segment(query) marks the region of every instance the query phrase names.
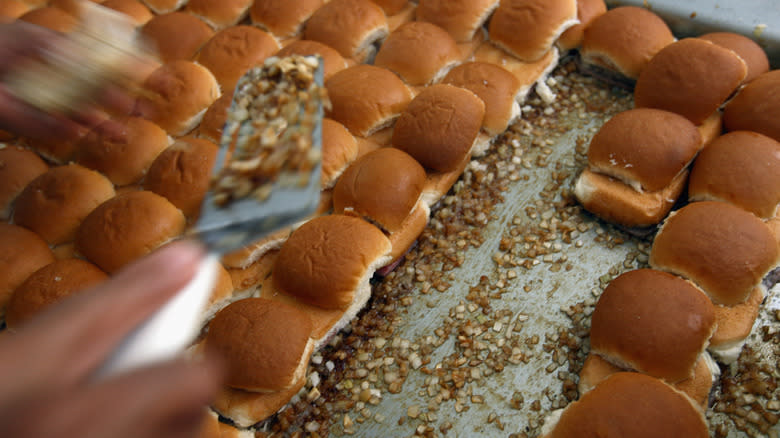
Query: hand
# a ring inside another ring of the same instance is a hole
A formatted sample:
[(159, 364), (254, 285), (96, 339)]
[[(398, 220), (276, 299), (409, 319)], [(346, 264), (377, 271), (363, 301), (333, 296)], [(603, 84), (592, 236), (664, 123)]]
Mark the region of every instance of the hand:
[(96, 381), (92, 376), (127, 334), (160, 307), (190, 280), (203, 253), (192, 244), (177, 242), (126, 268), (106, 283), (61, 302), (13, 332), (0, 332), (0, 437), (46, 438), (56, 436), (66, 438), (130, 437), (139, 438), (163, 437), (168, 438), (196, 436), (204, 417), (204, 408), (215, 395), (220, 385), (221, 367), (212, 357), (199, 362), (189, 362), (179, 359)]

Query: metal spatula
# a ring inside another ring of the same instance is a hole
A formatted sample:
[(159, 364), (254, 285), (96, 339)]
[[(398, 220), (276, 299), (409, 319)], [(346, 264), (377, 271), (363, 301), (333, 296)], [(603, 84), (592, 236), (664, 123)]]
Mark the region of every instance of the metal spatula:
[[(257, 190), (250, 190), (241, 197), (228, 199), (218, 190), (210, 190), (203, 203), (201, 214), (191, 233), (205, 243), (210, 253), (202, 263), (197, 274), (190, 283), (153, 316), (130, 334), (97, 375), (102, 377), (154, 362), (168, 359), (179, 353), (191, 343), (199, 332), (202, 324), (201, 316), (215, 281), (219, 255), (239, 248), (283, 227), (289, 226), (313, 214), (319, 203), (320, 185), (323, 105), (327, 100), (323, 94), (305, 97), (306, 93), (299, 93), (295, 101), (298, 111), (289, 111), (281, 117), (287, 124), (276, 130), (281, 143), (290, 140), (289, 132), (303, 127), (310, 140), (312, 167), (304, 173), (282, 171), (278, 178), (262, 181), (262, 199), (258, 198)], [(245, 113), (247, 96), (255, 91), (252, 81), (268, 73), (272, 67), (285, 60), (271, 59), (264, 66), (250, 70), (238, 82), (222, 137), (214, 172), (215, 178), (225, 178), (225, 169), (240, 155), (247, 160), (246, 152), (262, 133), (258, 131), (265, 127), (264, 122), (251, 114)], [(316, 67), (313, 79), (317, 89), (321, 91), (323, 82), (323, 67), (320, 59), (309, 57), (307, 62)]]

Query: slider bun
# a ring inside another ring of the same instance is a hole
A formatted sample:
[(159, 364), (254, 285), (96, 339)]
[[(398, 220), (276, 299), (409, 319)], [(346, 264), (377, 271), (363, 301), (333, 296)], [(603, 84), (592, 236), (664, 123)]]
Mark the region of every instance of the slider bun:
[(298, 40), (287, 45), (278, 52), (276, 56), (281, 57), (287, 57), (293, 55), (309, 56), (318, 55), (322, 58), (323, 63), (324, 75), (325, 80), (329, 79), (333, 74), (347, 68), (347, 63), (343, 56), (338, 51), (322, 43), (316, 41)]
[(207, 24), (194, 15), (183, 12), (172, 12), (156, 16), (149, 21), (140, 29), (140, 35), (149, 41), (156, 49), (157, 54), (162, 62), (167, 63), (178, 60), (191, 60), (200, 48), (213, 36), (214, 32)]
[(409, 89), (398, 76), (386, 69), (369, 65), (358, 65), (346, 69), (334, 74), (325, 84), (331, 104), (331, 110), (325, 115), (341, 123), (354, 135), (366, 137), (381, 129), (391, 125), (412, 100), (412, 95)]
[(163, 197), (148, 191), (132, 191), (118, 195), (100, 205), (87, 216), (76, 233), (76, 250), (99, 267), (110, 274), (115, 272), (125, 265), (149, 253), (160, 246), (179, 236), (184, 231), (185, 218), (179, 210)]
[(187, 218), (196, 219), (199, 215), (202, 202), (208, 190), (217, 154), (218, 147), (208, 140), (191, 137), (184, 137), (179, 139), (171, 146), (161, 153), (151, 166), (143, 185), (144, 189), (158, 194), (164, 197), (182, 212)]
[(346, 58), (351, 58), (360, 63), (364, 62), (371, 58), (375, 52), (374, 44), (384, 39), (388, 33), (388, 26), (386, 17), (382, 9), (370, 0), (331, 0), (314, 12), (306, 25), (304, 32), (304, 39), (318, 41), (332, 47), (338, 51)]
[(52, 251), (43, 239), (33, 232), (20, 226), (0, 223), (0, 315), (5, 314), (5, 309), (14, 290), (19, 286), (32, 274), (39, 269), (55, 261), (54, 255)]
[(134, 114), (150, 120), (175, 136), (182, 136), (193, 130), (197, 125), (210, 105), (221, 95), (218, 83), (210, 71), (201, 65), (190, 61), (174, 61), (155, 70), (144, 82), (144, 87), (148, 93), (137, 100)]
[(348, 309), (356, 298), (356, 292), (362, 284), (367, 282), (376, 268), (389, 261), (388, 255), (391, 250), (391, 245), (388, 239), (378, 228), (359, 218), (339, 215), (329, 215), (310, 220), (294, 231), (280, 249), (273, 273), (273, 283), (276, 288), (306, 304), (326, 309)]
[(230, 27), (220, 31), (211, 38), (201, 49), (197, 56), (196, 61), (210, 70), (219, 83), (224, 94), (232, 94), (239, 79), (245, 72), (251, 68), (262, 64), (264, 60), (278, 51), (279, 47), (275, 39), (269, 34), (255, 27), (242, 25)]
[(29, 183), (16, 200), (13, 218), (15, 223), (35, 232), (51, 245), (55, 245), (72, 241), (80, 224), (99, 205), (115, 195), (114, 187), (106, 177), (99, 173), (76, 164), (72, 164), (52, 168)]
[(452, 69), (443, 80), (443, 83), (467, 89), (477, 95), (485, 105), (485, 113), (483, 123), (483, 128), (489, 135), (497, 135), (504, 132), (513, 119), (519, 116), (520, 110), (516, 98), (521, 91), (521, 84), (517, 77), (505, 69), (495, 64), (483, 62), (468, 62)]
[(6, 220), (10, 218), (12, 204), (25, 187), (33, 180), (48, 170), (48, 165), (36, 154), (26, 149), (17, 146), (5, 145), (0, 148), (0, 220)]
[(669, 216), (655, 237), (649, 259), (650, 266), (655, 269), (667, 271), (691, 280), (707, 293), (715, 304), (732, 305), (744, 302), (766, 274), (778, 264), (778, 247), (771, 229), (755, 215), (732, 205), (720, 202), (703, 201), (690, 204)]
[(374, 61), (374, 65), (388, 69), (396, 73), (410, 85), (426, 85), (430, 83), (439, 81), (459, 59), (460, 55), (457, 43), (445, 30), (433, 24), (424, 22), (410, 22), (402, 25), (390, 34), (380, 48)]
[(500, 0), (420, 0), (416, 12), (418, 20), (432, 23), (444, 29), (458, 42), (467, 42), (472, 40), (477, 32), (483, 25), (498, 6)]
[(687, 167), (701, 147), (702, 143), (701, 136), (695, 125), (684, 117), (667, 111), (645, 108), (640, 108), (619, 113), (605, 123), (591, 140), (588, 152), (588, 162), (590, 170), (616, 178), (640, 192), (647, 191), (651, 192), (658, 191), (669, 185), (673, 179)]
[(727, 131), (744, 130), (757, 132), (770, 137), (780, 142), (780, 126), (777, 122), (780, 118), (780, 70), (774, 70), (760, 75), (744, 87), (728, 104), (725, 109), (723, 118), (724, 126)]
[(48, 161), (58, 164), (66, 164), (71, 161), (75, 152), (78, 143), (91, 129), (83, 125), (79, 124), (75, 126), (75, 131), (72, 137), (63, 138), (51, 135), (47, 133), (41, 133), (42, 137), (35, 139), (26, 139), (26, 143), (28, 147), (36, 152), (43, 158)]
[(316, 11), (327, 2), (324, 0), (264, 0), (260, 1), (254, 1), (250, 9), (250, 17), (253, 24), (262, 28), (279, 37), (290, 37), (300, 34), (304, 24), (312, 15)]
[(425, 167), (440, 172), (447, 172), (455, 169), (471, 152), (474, 143), (481, 128), (485, 112), (485, 105), (480, 98), (469, 90), (445, 84), (438, 84), (426, 88), (414, 98), (395, 125), (392, 138), (392, 145), (408, 153)]
[(743, 82), (746, 83), (751, 81), (761, 74), (767, 72), (770, 68), (768, 58), (763, 49), (753, 40), (745, 36), (730, 32), (714, 32), (701, 35), (697, 38), (708, 40), (720, 46), (724, 47), (733, 51), (743, 59), (747, 65), (748, 72)]
[(93, 264), (83, 260), (71, 258), (72, 259), (57, 260), (41, 268), (28, 277), (14, 292), (8, 304), (6, 315), (6, 322), (9, 328), (19, 327), (23, 323), (46, 308), (80, 291), (87, 289), (104, 281), (109, 277)]
[(381, 7), (387, 16), (391, 16), (396, 14), (403, 10), (410, 2), (407, 0), (371, 0), (375, 3)]
[(223, 93), (216, 101), (210, 105), (204, 114), (198, 128), (197, 136), (216, 144), (220, 144), (224, 126), (227, 120), (227, 112), (233, 100), (233, 92)]
[(549, 0), (545, 2), (541, 2), (534, 0), (502, 0), (499, 5), (489, 23), (489, 38), (496, 45), (525, 62), (537, 61), (550, 51), (558, 37), (568, 28), (578, 23), (577, 16), (577, 0)]
[(105, 123), (90, 131), (78, 144), (74, 159), (80, 164), (88, 168), (96, 170), (102, 173), (117, 186), (122, 186), (138, 182), (143, 178), (151, 164), (162, 150), (169, 146), (169, 139), (165, 131), (154, 123), (150, 121), (136, 117), (123, 117), (109, 121), (111, 126), (107, 128)]
[(253, 2), (252, 0), (221, 0), (217, 1), (209, 0), (189, 0), (186, 7), (186, 10), (198, 17), (214, 28), (219, 30), (234, 25), (243, 20)]
[(142, 0), (146, 5), (157, 14), (163, 14), (170, 13), (182, 7), (188, 0)]
[(553, 430), (543, 436), (547, 438), (589, 437), (593, 436), (645, 438), (670, 437), (703, 438), (709, 437), (709, 430), (703, 414), (687, 396), (658, 379), (638, 373), (620, 372), (610, 376), (565, 409)]
[(341, 124), (331, 119), (324, 118), (322, 122), (322, 161), (321, 184), (323, 189), (328, 189), (333, 187), (339, 177), (347, 167), (357, 158), (358, 152), (358, 147), (357, 142), (350, 132)]
[(694, 163), (691, 173), (688, 192), (690, 201), (717, 200), (728, 202), (751, 212), (764, 219), (768, 219), (776, 215), (780, 201), (780, 143), (764, 135), (747, 131), (735, 131), (717, 138), (700, 153)]
[(557, 41), (557, 45), (560, 50), (566, 51), (580, 47), (583, 41), (585, 29), (597, 18), (606, 12), (607, 8), (604, 0), (577, 0), (577, 16), (579, 23), (569, 28), (561, 34)]
[(363, 156), (349, 166), (340, 177), (334, 188), (333, 196), (334, 212), (340, 214), (347, 214), (357, 216), (377, 225), (390, 234), (399, 229), (404, 221), (411, 213), (417, 204), (426, 181), (426, 173), (423, 167), (407, 153), (392, 147), (384, 147), (371, 152)]
[(51, 6), (47, 6), (30, 10), (17, 18), (20, 20), (62, 33), (68, 33), (74, 30), (78, 23), (77, 19), (70, 14), (59, 8)]
[(107, 8), (117, 11), (126, 15), (132, 19), (138, 26), (142, 26), (152, 19), (154, 15), (140, 0), (107, 0), (100, 4)]
[(0, 23), (12, 22), (27, 12), (31, 9), (30, 5), (20, 0), (5, 0), (0, 3)]
[(636, 107), (648, 107), (666, 110), (685, 116), (695, 124), (699, 125), (716, 110), (736, 89), (746, 76), (748, 70), (743, 60), (730, 50), (701, 39), (687, 38), (671, 44), (659, 51), (647, 64), (639, 76), (634, 93)]
[(259, 298), (247, 298), (233, 303), (219, 311), (209, 324), (205, 342), (206, 348), (219, 353), (224, 358), (226, 366), (226, 384), (233, 388), (256, 392), (273, 392), (288, 389), (305, 376), (305, 372), (312, 346), (310, 337), (312, 325), (308, 315), (298, 308), (286, 304)]
[(597, 303), (593, 315), (590, 335), (591, 351), (623, 369), (634, 370), (674, 383), (691, 377), (698, 358), (705, 349), (716, 326), (714, 307), (709, 298), (691, 283), (669, 273), (647, 269), (638, 269), (622, 274), (609, 283)]
[(675, 37), (665, 22), (653, 12), (644, 8), (632, 6), (625, 6), (611, 9), (597, 18), (585, 29), (581, 52), (582, 61), (619, 74), (630, 79), (636, 80), (649, 61), (662, 49), (675, 41)]
[(713, 355), (718, 356), (718, 350), (740, 344), (749, 336), (751, 332), (758, 315), (765, 296), (765, 290), (762, 286), (758, 286), (753, 289), (745, 302), (731, 306), (719, 305), (715, 306), (715, 316), (718, 328), (711, 338), (709, 347), (710, 351)]

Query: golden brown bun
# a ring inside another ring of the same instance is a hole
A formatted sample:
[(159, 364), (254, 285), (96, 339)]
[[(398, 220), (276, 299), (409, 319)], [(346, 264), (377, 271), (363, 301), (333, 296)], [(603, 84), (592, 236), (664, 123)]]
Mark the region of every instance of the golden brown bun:
[(388, 69), (398, 74), (404, 81), (413, 86), (424, 85), (437, 81), (458, 61), (460, 56), (456, 42), (445, 30), (433, 24), (424, 22), (411, 22), (401, 26), (390, 34), (379, 50), (374, 61), (374, 65)]
[(526, 62), (537, 61), (550, 51), (558, 37), (567, 29), (577, 23), (577, 0), (549, 0), (545, 2), (530, 0), (502, 0), (499, 5), (489, 23), (489, 36), (491, 41), (509, 53)]
[(193, 130), (197, 125), (210, 105), (221, 95), (218, 83), (210, 71), (201, 65), (188, 61), (174, 61), (159, 68), (146, 79), (144, 86), (148, 93), (137, 100), (134, 114), (153, 121), (172, 135), (177, 136), (184, 135)]
[(59, 8), (48, 6), (31, 10), (25, 13), (17, 19), (44, 27), (62, 33), (68, 33), (74, 30), (78, 23), (76, 18)]
[(418, 20), (433, 23), (446, 30), (458, 42), (467, 42), (472, 40), (477, 32), (488, 19), (493, 12), (498, 6), (500, 0), (420, 0), (416, 12)]
[(605, 123), (591, 140), (588, 152), (589, 170), (616, 178), (640, 192), (653, 192), (661, 190), (670, 184), (673, 179), (689, 165), (701, 147), (702, 142), (700, 134), (695, 125), (680, 115), (666, 111), (647, 108), (639, 108), (619, 113)]
[(339, 215), (329, 215), (310, 220), (294, 231), (283, 245), (279, 253), (273, 275), (273, 283), (276, 288), (295, 297), (304, 303), (327, 309), (345, 309), (349, 308), (362, 281), (373, 274), (374, 265), (378, 260), (386, 259), (392, 245), (380, 230), (362, 219)]
[(716, 327), (714, 306), (705, 294), (689, 282), (669, 273), (647, 269), (638, 269), (622, 274), (610, 282), (597, 303), (592, 318), (590, 337), (592, 351), (621, 368), (635, 370), (673, 383), (692, 377), (694, 367)]
[(282, 57), (290, 56), (295, 54), (305, 56), (318, 55), (323, 59), (324, 79), (327, 80), (335, 73), (344, 69), (348, 66), (346, 61), (342, 55), (334, 49), (322, 43), (315, 41), (301, 40), (297, 40), (283, 47), (276, 55)]
[(353, 59), (359, 63), (365, 62), (375, 54), (373, 45), (387, 36), (388, 32), (387, 19), (382, 9), (370, 0), (331, 0), (314, 12), (304, 28), (304, 39), (318, 41), (336, 49), (343, 57)]
[(167, 63), (178, 60), (191, 60), (200, 48), (213, 36), (214, 32), (207, 24), (194, 15), (183, 12), (174, 12), (156, 16), (148, 21), (141, 29), (140, 34), (147, 39), (155, 47), (161, 61)]
[(185, 4), (187, 0), (142, 0), (146, 5), (157, 14), (164, 14), (172, 12), (180, 8)]
[(213, 103), (209, 107), (204, 114), (198, 128), (197, 135), (216, 144), (220, 143), (224, 126), (227, 119), (227, 111), (232, 102), (233, 93), (224, 93)]
[(399, 229), (401, 225), (417, 204), (425, 184), (426, 174), (422, 166), (408, 154), (396, 148), (388, 147), (376, 150), (358, 159), (345, 170), (334, 187), (333, 202), (334, 213), (351, 215), (365, 219), (390, 234)]
[(121, 194), (100, 205), (83, 221), (76, 234), (76, 247), (79, 253), (108, 273), (113, 273), (123, 266), (145, 255), (184, 232), (185, 219), (181, 211), (164, 198), (149, 191), (135, 191)]
[(392, 138), (392, 145), (408, 153), (425, 167), (440, 172), (446, 172), (455, 169), (465, 157), (470, 155), (475, 140), (481, 128), (485, 112), (485, 105), (480, 98), (469, 90), (445, 84), (437, 84), (427, 88), (415, 97), (396, 123)]
[(76, 164), (52, 168), (32, 181), (22, 192), (15, 203), (13, 219), (15, 223), (30, 229), (38, 234), (49, 244), (55, 245), (72, 241), (78, 228), (87, 215), (102, 203), (115, 195), (114, 188), (110, 181), (103, 175)]
[(247, 16), (249, 9), (252, 4), (252, 0), (222, 0), (218, 1), (208, 0), (188, 0), (186, 10), (200, 18), (214, 28), (219, 30), (236, 24), (241, 21)]
[(310, 338), (311, 332), (311, 322), (306, 314), (299, 309), (280, 303), (260, 298), (247, 298), (233, 303), (218, 312), (209, 324), (205, 344), (207, 349), (217, 352), (225, 361), (227, 369), (225, 383), (233, 388), (257, 392), (274, 392), (288, 389), (301, 378), (300, 367), (301, 361), (308, 365), (308, 356), (311, 352)]
[(6, 322), (9, 328), (19, 327), (23, 323), (49, 306), (80, 291), (87, 289), (104, 281), (109, 277), (94, 264), (78, 259), (72, 259), (57, 260), (36, 271), (31, 275), (13, 293), (6, 309)]
[(701, 39), (687, 38), (668, 45), (656, 54), (647, 64), (639, 76), (634, 93), (636, 107), (646, 107), (662, 109), (683, 115), (696, 124), (700, 124), (715, 111), (736, 89), (746, 76), (747, 70), (744, 61), (732, 51)]
[(597, 18), (585, 29), (581, 52), (582, 61), (587, 64), (592, 64), (618, 73), (628, 78), (636, 80), (649, 61), (662, 49), (675, 41), (675, 37), (665, 22), (653, 12), (645, 8), (630, 6), (625, 6), (611, 9)]
[(155, 16), (140, 0), (107, 0), (101, 4), (103, 6), (117, 11), (129, 16), (139, 27), (145, 24)]
[(278, 51), (279, 47), (277, 41), (269, 34), (255, 27), (242, 25), (230, 27), (217, 33), (203, 46), (197, 56), (196, 60), (210, 70), (219, 83), (223, 93), (232, 95), (239, 78), (249, 69), (262, 64), (264, 60)]
[(215, 144), (207, 140), (190, 137), (182, 137), (160, 154), (151, 166), (143, 185), (144, 189), (158, 194), (166, 198), (188, 218), (194, 220), (199, 216), (202, 202), (208, 190), (218, 148)]
[(773, 138), (780, 142), (780, 126), (777, 122), (780, 118), (780, 70), (773, 70), (759, 76), (744, 87), (729, 103), (725, 108), (723, 120), (726, 131), (744, 130), (757, 132)]
[(261, 1), (255, 1), (250, 8), (250, 17), (253, 24), (262, 28), (279, 37), (290, 37), (300, 34), (306, 21), (327, 1), (324, 0), (265, 0)]
[(585, 169), (578, 178), (575, 185), (574, 193), (577, 199), (583, 206), (587, 210), (607, 221), (612, 222), (628, 227), (644, 227), (657, 224), (667, 215), (685, 187), (688, 174), (687, 170), (682, 172), (665, 188), (656, 192), (640, 193), (622, 182), (610, 177)]
[(44, 133), (42, 138), (26, 140), (26, 145), (37, 153), (46, 160), (58, 164), (65, 164), (71, 161), (75, 152), (78, 143), (91, 129), (83, 125), (78, 125), (75, 128), (74, 136), (67, 138), (59, 138)]
[(698, 36), (699, 37), (731, 50), (738, 54), (746, 62), (748, 72), (743, 82), (746, 83), (751, 81), (759, 75), (768, 71), (770, 67), (767, 55), (761, 47), (756, 42), (749, 38), (739, 34), (728, 32), (714, 32)]
[(342, 124), (331, 119), (325, 118), (322, 122), (322, 161), (321, 184), (323, 189), (328, 189), (333, 187), (339, 177), (348, 166), (357, 158), (358, 150), (357, 142), (354, 137)]
[(18, 18), (30, 10), (31, 6), (20, 0), (5, 0), (0, 3), (0, 22), (6, 23), (7, 22), (11, 22)]
[(690, 204), (669, 216), (656, 236), (651, 251), (649, 262), (653, 268), (671, 272), (691, 280), (707, 293), (715, 304), (732, 305), (744, 302), (766, 274), (778, 264), (778, 248), (771, 230), (756, 216), (730, 204), (719, 202), (704, 201)]
[(26, 149), (17, 146), (7, 145), (0, 147), (0, 220), (7, 220), (11, 215), (12, 204), (25, 187), (33, 180), (44, 173), (48, 170), (48, 165), (34, 153)]
[(325, 84), (332, 107), (327, 116), (343, 124), (353, 135), (365, 137), (393, 123), (406, 108), (412, 99), (411, 92), (401, 79), (389, 70), (369, 65), (358, 65), (341, 71), (333, 75)]
[(780, 202), (780, 142), (760, 134), (747, 131), (734, 131), (716, 139), (697, 156), (691, 171), (688, 193), (690, 201), (715, 200), (728, 202), (751, 212), (765, 220), (775, 216)]
[(604, 0), (577, 0), (577, 16), (579, 23), (569, 28), (561, 34), (557, 41), (557, 45), (562, 52), (581, 47), (583, 41), (585, 29), (597, 18), (606, 12), (607, 8)]
[(32, 274), (39, 269), (55, 261), (54, 255), (44, 240), (28, 229), (15, 225), (0, 223), (0, 315), (4, 314), (6, 306), (14, 290), (20, 285)]
[(745, 302), (731, 306), (727, 306), (719, 305), (715, 306), (715, 315), (718, 327), (710, 341), (710, 347), (727, 347), (743, 341), (749, 336), (756, 320), (765, 295), (764, 291), (761, 286), (753, 288), (753, 289)]
[(543, 436), (547, 438), (589, 437), (594, 436), (644, 438), (671, 437), (704, 438), (709, 437), (709, 430), (703, 414), (688, 397), (655, 378), (637, 373), (619, 372), (609, 377), (564, 410), (555, 428), (548, 434)]
[(485, 113), (483, 123), (483, 128), (489, 135), (497, 135), (505, 131), (513, 117), (519, 116), (519, 107), (515, 99), (521, 91), (521, 84), (515, 76), (505, 69), (495, 64), (482, 62), (469, 62), (453, 68), (441, 82), (470, 90), (480, 98), (485, 105)]
[(78, 143), (74, 158), (76, 162), (88, 168), (99, 171), (111, 180), (117, 187), (139, 182), (145, 175), (149, 167), (162, 150), (169, 146), (169, 138), (164, 130), (151, 121), (136, 117), (124, 117), (110, 121), (111, 127), (100, 125), (91, 131)]
[(517, 97), (518, 102), (522, 102), (530, 91), (533, 86), (545, 80), (547, 77), (558, 64), (559, 56), (559, 51), (555, 48), (551, 50), (543, 57), (539, 60), (531, 63), (523, 62), (508, 54), (487, 40), (479, 45), (474, 54), (474, 61), (489, 63), (499, 65), (511, 73), (517, 78), (521, 85), (520, 91)]

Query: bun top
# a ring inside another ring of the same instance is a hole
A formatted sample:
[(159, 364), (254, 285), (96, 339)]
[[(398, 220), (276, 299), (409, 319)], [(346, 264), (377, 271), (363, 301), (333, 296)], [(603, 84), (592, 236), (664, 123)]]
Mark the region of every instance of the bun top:
[(722, 200), (738, 206), (764, 219), (769, 219), (776, 215), (780, 201), (780, 142), (760, 134), (747, 131), (735, 131), (717, 138), (700, 153), (694, 162), (689, 181), (689, 196), (692, 201), (711, 200)]
[(746, 64), (748, 72), (743, 82), (746, 83), (753, 80), (759, 75), (768, 71), (770, 67), (767, 55), (761, 47), (753, 40), (745, 36), (730, 32), (715, 32), (698, 36), (702, 39), (708, 40), (718, 45), (731, 50), (741, 57)]
[(414, 98), (395, 125), (392, 138), (392, 145), (408, 153), (424, 166), (439, 172), (448, 172), (454, 170), (469, 155), (481, 127), (485, 112), (485, 104), (471, 91), (450, 85), (438, 84), (427, 88)]
[(242, 26), (233, 26), (218, 32), (202, 47), (197, 56), (197, 62), (209, 69), (219, 83), (223, 93), (232, 94), (239, 79), (246, 71), (255, 66), (262, 65), (263, 61), (278, 51), (279, 47), (277, 42), (270, 34), (251, 26), (240, 25)]
[(34, 272), (14, 292), (8, 304), (6, 316), (6, 322), (9, 328), (19, 327), (23, 323), (49, 306), (80, 291), (90, 288), (106, 280), (108, 276), (93, 264), (79, 259), (64, 259), (55, 261)]
[(90, 213), (77, 230), (75, 243), (77, 251), (109, 274), (115, 272), (125, 265), (143, 256), (184, 232), (185, 219), (181, 211), (164, 198), (150, 191), (133, 191), (121, 194), (103, 203)]
[(567, 51), (581, 46), (584, 38), (584, 30), (597, 18), (606, 12), (607, 8), (604, 0), (577, 0), (577, 16), (579, 23), (569, 28), (561, 34), (557, 42), (558, 47), (563, 51)]
[(698, 359), (716, 328), (715, 308), (709, 298), (691, 283), (669, 273), (647, 269), (637, 269), (618, 276), (607, 286), (596, 305), (593, 315), (590, 336), (592, 351), (621, 368), (635, 370), (674, 383), (691, 377)]
[(215, 29), (219, 30), (236, 24), (244, 18), (253, 2), (252, 0), (222, 0), (218, 1), (208, 0), (188, 0), (186, 7), (187, 11), (199, 17)]
[(74, 30), (78, 23), (77, 19), (70, 14), (59, 8), (51, 6), (45, 6), (39, 8), (33, 9), (21, 15), (18, 19), (36, 25), (61, 33), (68, 33)]
[(213, 36), (214, 32), (207, 24), (190, 13), (182, 12), (173, 12), (165, 14), (158, 15), (147, 22), (141, 29), (140, 34), (153, 44), (161, 61), (167, 63), (178, 60), (191, 60), (200, 48)]
[(398, 230), (417, 204), (426, 182), (426, 172), (416, 160), (406, 153), (393, 147), (384, 147), (368, 153), (350, 165), (343, 173), (334, 187), (333, 200), (335, 213), (354, 215), (376, 224), (383, 230), (389, 233)]
[(220, 310), (209, 324), (205, 344), (208, 349), (218, 352), (224, 358), (227, 369), (226, 384), (232, 387), (250, 391), (267, 392), (285, 390), (295, 383), (296, 372), (302, 360), (308, 362), (304, 354), (307, 350), (312, 330), (312, 324), (307, 314), (298, 308), (283, 303), (260, 298), (247, 298), (235, 302)]
[[(705, 40), (694, 38), (687, 38), (666, 46), (649, 61), (639, 76), (634, 93), (636, 107), (647, 107), (667, 110), (684, 116), (698, 126), (707, 118), (726, 100), (746, 77), (747, 69), (743, 60), (732, 51)], [(715, 64), (719, 68), (711, 68)]]
[(359, 62), (364, 62), (374, 54), (373, 44), (385, 38), (388, 32), (387, 19), (382, 9), (370, 0), (331, 0), (315, 11), (307, 23), (304, 32), (304, 39), (318, 41), (334, 48), (346, 58), (351, 58)]
[(456, 63), (460, 56), (457, 44), (453, 38), (443, 29), (433, 24), (419, 21), (404, 24), (390, 34), (379, 50), (374, 61), (374, 65), (388, 69), (396, 73), (410, 85), (426, 85), (441, 78), (452, 65)]
[(258, 26), (279, 37), (289, 37), (298, 35), (301, 31), (305, 22), (310, 18), (312, 14), (327, 2), (324, 0), (298, 0), (294, 1), (284, 0), (266, 0), (262, 1), (254, 1), (250, 9), (250, 16), (253, 24)]
[(0, 220), (6, 220), (10, 217), (12, 204), (25, 187), (33, 180), (48, 170), (48, 165), (36, 154), (26, 149), (16, 146), (0, 147)]
[(325, 80), (329, 79), (333, 74), (347, 68), (347, 63), (343, 56), (336, 50), (322, 43), (316, 41), (298, 40), (287, 45), (278, 52), (276, 56), (281, 57), (285, 57), (293, 55), (309, 56), (314, 55), (319, 55), (323, 61), (323, 70)]
[(43, 239), (33, 232), (20, 226), (0, 223), (0, 315), (5, 314), (5, 308), (14, 290), (20, 285), (33, 273), (39, 269), (53, 262), (55, 258), (52, 251)]
[(114, 187), (106, 177), (99, 173), (76, 164), (71, 164), (65, 166), (53, 167), (29, 183), (16, 200), (14, 211), (14, 223), (32, 229), (48, 243), (54, 245), (70, 242), (74, 239), (77, 229), (85, 218), (100, 204), (114, 196)]
[(692, 281), (708, 294), (714, 303), (728, 306), (742, 303), (747, 299), (754, 287), (758, 286), (763, 278), (778, 262), (778, 246), (771, 230), (763, 221), (751, 213), (726, 203), (706, 201), (692, 203), (672, 214), (667, 218), (654, 240), (649, 260), (650, 267), (674, 273)]
[(227, 111), (232, 102), (233, 93), (224, 93), (215, 101), (211, 104), (204, 114), (198, 129), (198, 136), (216, 144), (220, 143), (224, 126), (227, 120)]
[(650, 60), (654, 56), (662, 49), (675, 41), (675, 37), (665, 22), (653, 12), (645, 8), (630, 6), (624, 6), (611, 9), (594, 20), (585, 30), (582, 45), (581, 55), (584, 62), (595, 64), (608, 69), (614, 70), (631, 79), (637, 79), (640, 73)]
[(347, 309), (352, 303), (357, 288), (363, 278), (373, 274), (373, 266), (378, 260), (387, 259), (392, 248), (389, 240), (378, 228), (359, 218), (340, 215), (327, 215), (310, 220), (294, 231), (280, 249), (273, 273), (273, 280), (275, 287), (307, 304), (326, 309)]
[(356, 140), (342, 124), (331, 119), (324, 118), (322, 124), (322, 162), (321, 183), (323, 189), (327, 189), (332, 188), (336, 181), (349, 164), (353, 162), (357, 157), (358, 153), (358, 146)]
[(616, 178), (640, 192), (653, 192), (658, 191), (669, 185), (674, 178), (687, 167), (701, 147), (702, 143), (701, 135), (695, 125), (684, 117), (667, 111), (645, 108), (623, 111), (605, 123), (591, 140), (588, 152), (588, 161), (590, 170)]
[(416, 12), (418, 20), (432, 23), (444, 29), (458, 42), (467, 42), (472, 40), (477, 32), (483, 25), (498, 6), (500, 0), (419, 0)]
[(477, 95), (485, 105), (485, 113), (482, 127), (491, 135), (497, 135), (505, 131), (514, 114), (513, 109), (516, 105), (516, 97), (520, 93), (522, 85), (515, 75), (495, 64), (482, 62), (468, 62), (452, 69), (443, 80), (443, 83), (467, 89)]
[(150, 20), (154, 18), (154, 14), (142, 3), (138, 0), (107, 0), (101, 3), (101, 5), (109, 9), (111, 9), (121, 13), (129, 17), (139, 26), (146, 24)]
[(744, 130), (758, 132), (780, 142), (780, 126), (777, 122), (780, 118), (780, 70), (774, 70), (760, 75), (744, 87), (727, 105), (723, 117), (724, 125), (727, 131)]
[(502, 0), (499, 5), (489, 23), (489, 36), (493, 43), (525, 62), (532, 62), (541, 59), (551, 48), (560, 35), (568, 28), (578, 23), (577, 16), (577, 0), (550, 0), (543, 2), (532, 0)]
[(341, 123), (355, 135), (365, 137), (391, 124), (407, 106), (412, 98), (411, 92), (401, 79), (389, 70), (369, 65), (357, 65), (341, 71), (333, 75), (325, 84), (331, 104), (331, 108), (327, 116)]
[(709, 430), (702, 413), (687, 396), (659, 380), (639, 373), (620, 372), (610, 376), (565, 409), (554, 429), (544, 438), (569, 438), (591, 436), (630, 437), (639, 438), (672, 437), (705, 438), (709, 436)]

